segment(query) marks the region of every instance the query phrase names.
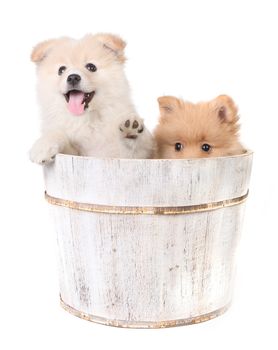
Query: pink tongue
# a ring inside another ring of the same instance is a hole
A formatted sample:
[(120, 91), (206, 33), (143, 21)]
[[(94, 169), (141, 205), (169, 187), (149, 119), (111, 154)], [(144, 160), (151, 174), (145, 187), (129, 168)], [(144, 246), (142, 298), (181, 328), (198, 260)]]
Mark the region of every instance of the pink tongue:
[(84, 111), (84, 104), (82, 104), (82, 103), (84, 99), (84, 93), (82, 92), (70, 92), (69, 96), (68, 107), (70, 112), (75, 115), (81, 115)]

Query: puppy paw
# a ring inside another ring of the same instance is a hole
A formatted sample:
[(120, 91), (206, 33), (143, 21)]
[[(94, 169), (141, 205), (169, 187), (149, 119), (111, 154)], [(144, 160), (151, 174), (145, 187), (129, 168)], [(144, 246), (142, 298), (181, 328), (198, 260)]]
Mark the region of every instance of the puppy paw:
[(130, 117), (130, 118), (126, 120), (121, 124), (119, 128), (121, 132), (123, 137), (129, 139), (137, 139), (137, 138), (144, 130), (144, 124), (142, 119), (138, 117)]
[(40, 139), (35, 142), (35, 143), (31, 149), (29, 155), (31, 161), (38, 164), (44, 164), (52, 162), (57, 154), (59, 153), (60, 149), (59, 144), (50, 144), (45, 141), (46, 140)]

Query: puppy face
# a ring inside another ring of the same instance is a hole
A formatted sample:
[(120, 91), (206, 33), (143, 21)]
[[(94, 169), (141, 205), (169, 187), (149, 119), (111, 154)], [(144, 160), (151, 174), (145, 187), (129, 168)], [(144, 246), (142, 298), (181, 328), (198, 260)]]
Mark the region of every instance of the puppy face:
[(159, 122), (154, 134), (157, 144), (157, 158), (191, 158), (212, 157), (233, 155), (242, 153), (243, 149), (239, 142), (238, 135), (239, 130), (237, 109), (232, 99), (226, 95), (222, 95), (209, 102), (193, 104), (170, 96), (165, 96), (158, 99), (161, 114)]
[(109, 100), (126, 92), (126, 81), (123, 70), (123, 62), (125, 61), (124, 52), (125, 43), (119, 38), (115, 36), (107, 34), (100, 34), (96, 35), (88, 35), (80, 40), (76, 40), (69, 38), (64, 38), (49, 40), (38, 44), (34, 49), (31, 56), (32, 61), (38, 64), (38, 80), (39, 98), (42, 105), (51, 112), (56, 110), (56, 113), (65, 113), (72, 116), (84, 115), (88, 112), (99, 109), (104, 103), (109, 104)]

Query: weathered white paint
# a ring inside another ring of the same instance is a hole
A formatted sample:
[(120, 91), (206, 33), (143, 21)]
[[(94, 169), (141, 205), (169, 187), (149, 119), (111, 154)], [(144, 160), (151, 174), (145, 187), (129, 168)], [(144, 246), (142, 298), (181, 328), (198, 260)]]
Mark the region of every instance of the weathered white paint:
[[(158, 326), (165, 321), (188, 319), (213, 312), (229, 304), (232, 296), (235, 267), (235, 254), (240, 234), (244, 208), (244, 203), (236, 206), (200, 213), (177, 215), (133, 215), (97, 213), (85, 212), (51, 205), (58, 237), (60, 264), (60, 285), (61, 297), (66, 304), (82, 313), (102, 319), (122, 321), (120, 325), (133, 326), (147, 326), (153, 322)], [(249, 152), (239, 156), (190, 160), (144, 160), (100, 159), (62, 155), (58, 155), (54, 163), (44, 167), (45, 180), (47, 193), (52, 196), (77, 202), (121, 206), (183, 206), (209, 203), (242, 196), (247, 193), (252, 163), (252, 154)]]

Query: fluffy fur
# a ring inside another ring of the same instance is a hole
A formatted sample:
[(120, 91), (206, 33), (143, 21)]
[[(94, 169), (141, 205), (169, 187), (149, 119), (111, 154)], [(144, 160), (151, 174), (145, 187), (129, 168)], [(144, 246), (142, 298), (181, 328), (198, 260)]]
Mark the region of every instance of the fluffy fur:
[[(95, 35), (87, 35), (79, 40), (68, 38), (63, 38), (48, 40), (38, 44), (34, 49), (31, 56), (32, 61), (37, 64), (38, 87), (38, 95), (42, 117), (42, 137), (36, 141), (30, 152), (31, 160), (38, 163), (44, 163), (53, 160), (57, 153), (65, 153), (86, 156), (132, 158), (151, 158), (153, 143), (151, 133), (143, 126), (143, 121), (137, 114), (131, 100), (129, 88), (124, 71), (124, 65), (125, 57), (124, 53), (125, 43), (121, 38), (108, 34), (99, 34)], [(91, 101), (80, 115), (73, 115), (69, 108), (65, 95), (71, 90), (68, 80), (70, 74), (78, 74), (82, 80), (73, 88), (86, 93), (94, 93)], [(97, 67), (97, 71), (90, 71), (85, 67), (90, 62)], [(59, 67), (67, 67), (59, 76)]]
[[(221, 95), (211, 101), (194, 104), (171, 96), (165, 96), (158, 98), (160, 113), (160, 118), (159, 123), (155, 130), (154, 135), (157, 145), (156, 158), (190, 158), (213, 157), (234, 155), (239, 154), (244, 152), (243, 146), (240, 144), (238, 135), (239, 127), (238, 120), (239, 120), (237, 107), (231, 98), (225, 95)], [(208, 152), (202, 149), (209, 149)], [(176, 146), (177, 142), (181, 145)], [(210, 147), (204, 146), (202, 145), (209, 145)]]

